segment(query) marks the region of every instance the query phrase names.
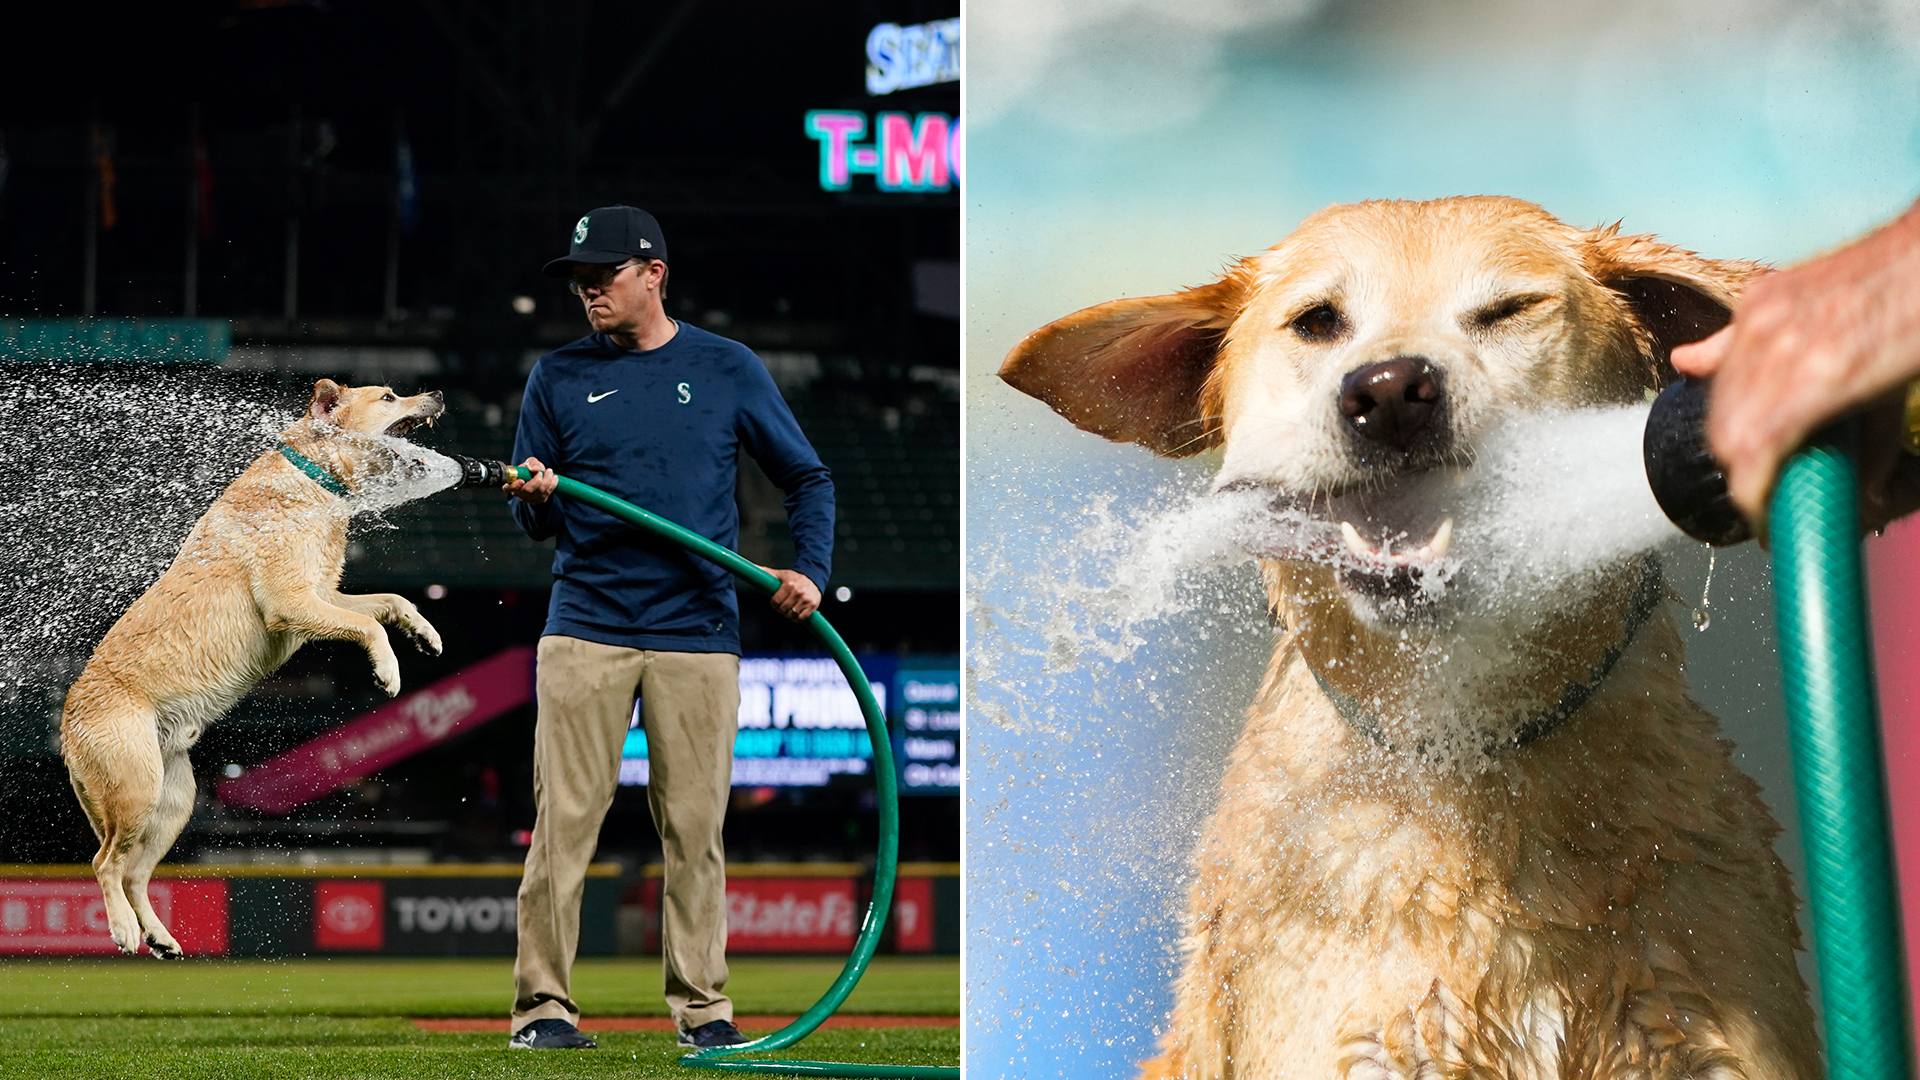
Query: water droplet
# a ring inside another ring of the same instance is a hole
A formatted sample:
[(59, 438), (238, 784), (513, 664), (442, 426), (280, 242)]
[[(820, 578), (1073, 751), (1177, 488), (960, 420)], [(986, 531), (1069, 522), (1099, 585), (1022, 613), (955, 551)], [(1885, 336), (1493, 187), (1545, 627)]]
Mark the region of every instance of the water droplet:
[(1692, 613), (1692, 621), (1696, 631), (1706, 631), (1711, 624), (1710, 603), (1710, 593), (1711, 583), (1717, 557), (1717, 550), (1709, 546), (1709, 562), (1707, 575), (1699, 605)]

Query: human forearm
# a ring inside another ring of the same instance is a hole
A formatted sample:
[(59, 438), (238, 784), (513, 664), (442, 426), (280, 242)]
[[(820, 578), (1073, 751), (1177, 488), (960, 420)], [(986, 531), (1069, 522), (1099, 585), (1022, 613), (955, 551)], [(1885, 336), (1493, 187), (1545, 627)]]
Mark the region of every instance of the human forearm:
[(822, 467), (819, 477), (790, 493), (786, 500), (790, 534), (796, 551), (793, 569), (813, 580), (823, 591), (831, 571), (835, 515), (834, 490)]

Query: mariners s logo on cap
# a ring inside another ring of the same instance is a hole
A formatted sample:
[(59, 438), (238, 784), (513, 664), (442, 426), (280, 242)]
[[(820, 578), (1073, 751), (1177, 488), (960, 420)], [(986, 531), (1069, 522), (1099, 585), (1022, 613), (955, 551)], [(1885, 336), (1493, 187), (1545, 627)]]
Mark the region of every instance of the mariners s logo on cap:
[(668, 259), (667, 245), (657, 220), (643, 210), (624, 205), (596, 208), (577, 220), (571, 234), (572, 246), (566, 255), (545, 264), (543, 271), (548, 277), (565, 278), (579, 265), (614, 266), (636, 258), (664, 261)]

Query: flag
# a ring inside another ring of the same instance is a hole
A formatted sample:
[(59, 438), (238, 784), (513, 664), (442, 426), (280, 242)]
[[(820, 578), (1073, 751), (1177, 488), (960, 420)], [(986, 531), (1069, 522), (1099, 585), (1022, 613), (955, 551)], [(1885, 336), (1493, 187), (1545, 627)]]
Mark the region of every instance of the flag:
[(402, 231), (410, 237), (418, 223), (419, 211), (417, 179), (410, 144), (403, 132), (397, 135), (396, 156), (396, 205), (399, 223)]
[(199, 132), (196, 121), (192, 150), (194, 177), (193, 182), (194, 204), (197, 234), (202, 237), (209, 237), (213, 230), (213, 213), (211, 201), (213, 177), (204, 141)]
[(94, 163), (98, 172), (100, 201), (98, 210), (101, 229), (112, 230), (117, 222), (117, 212), (114, 200), (115, 175), (112, 159), (109, 136), (102, 126), (95, 122), (92, 130)]

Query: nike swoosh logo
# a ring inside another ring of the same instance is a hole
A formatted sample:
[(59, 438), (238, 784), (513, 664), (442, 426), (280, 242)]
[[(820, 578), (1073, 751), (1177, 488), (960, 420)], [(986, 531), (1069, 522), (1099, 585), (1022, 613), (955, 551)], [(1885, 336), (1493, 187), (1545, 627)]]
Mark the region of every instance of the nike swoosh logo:
[(619, 391), (617, 389), (604, 392), (597, 395), (593, 394), (586, 395), (589, 403), (594, 403)]

